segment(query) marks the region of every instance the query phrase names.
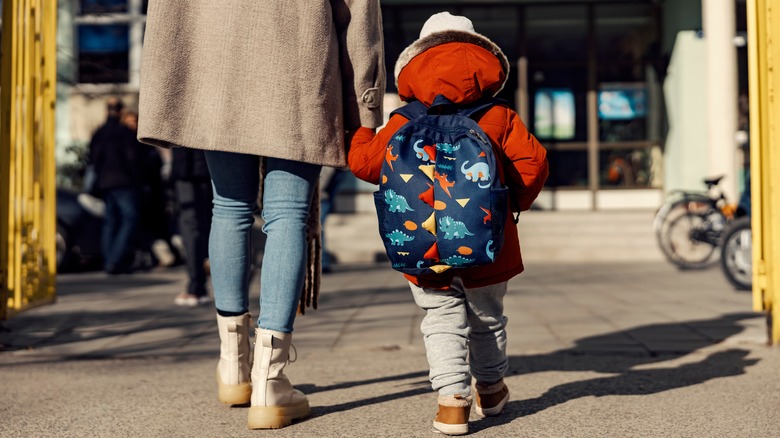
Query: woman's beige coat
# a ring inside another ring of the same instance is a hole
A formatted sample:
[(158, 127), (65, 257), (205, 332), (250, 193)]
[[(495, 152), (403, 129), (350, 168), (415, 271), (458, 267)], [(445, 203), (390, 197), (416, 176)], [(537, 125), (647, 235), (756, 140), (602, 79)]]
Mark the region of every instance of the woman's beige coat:
[(374, 128), (382, 124), (381, 103), (385, 85), (385, 73), (380, 5), (378, 0), (151, 0), (149, 6), (142, 61), (139, 112), (139, 140), (161, 146), (182, 146), (200, 149), (238, 152), (332, 166), (345, 166), (344, 131), (362, 126)]

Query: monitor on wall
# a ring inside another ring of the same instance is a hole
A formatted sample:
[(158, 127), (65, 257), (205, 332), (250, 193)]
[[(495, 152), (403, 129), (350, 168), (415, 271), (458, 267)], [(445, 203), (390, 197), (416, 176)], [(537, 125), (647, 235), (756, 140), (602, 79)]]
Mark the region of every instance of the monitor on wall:
[(575, 134), (575, 105), (574, 94), (571, 89), (563, 88), (540, 88), (535, 92), (534, 99), (534, 133), (538, 138), (560, 140), (570, 140), (574, 138)]
[(647, 113), (647, 90), (644, 83), (603, 83), (599, 85), (598, 98), (598, 114), (600, 120), (632, 120), (646, 117)]

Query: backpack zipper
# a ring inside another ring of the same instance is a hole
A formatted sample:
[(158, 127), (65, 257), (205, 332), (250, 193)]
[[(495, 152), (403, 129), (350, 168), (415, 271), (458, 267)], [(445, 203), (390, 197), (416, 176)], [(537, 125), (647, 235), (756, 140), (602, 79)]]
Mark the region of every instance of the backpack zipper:
[(486, 145), (490, 145), (478, 132), (473, 129), (470, 129), (469, 132), (476, 137)]

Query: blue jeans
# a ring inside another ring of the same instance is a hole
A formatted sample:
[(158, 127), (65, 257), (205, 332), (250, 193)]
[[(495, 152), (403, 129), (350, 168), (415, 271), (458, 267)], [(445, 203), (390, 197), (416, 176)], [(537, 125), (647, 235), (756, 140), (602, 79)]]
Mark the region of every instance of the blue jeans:
[(101, 239), (101, 243), (104, 260), (104, 268), (108, 271), (127, 268), (130, 263), (129, 256), (133, 248), (134, 240), (139, 218), (138, 191), (133, 188), (119, 188), (104, 191), (103, 196), (105, 203), (105, 211)]
[[(312, 196), (318, 179), (321, 166), (286, 160), (268, 158), (264, 183), (262, 216), (264, 220), (263, 231), (267, 236), (261, 273), (260, 312), (258, 327), (291, 334), (304, 279), (307, 260), (306, 230)], [(214, 151), (206, 151), (206, 158), (211, 176), (214, 193), (214, 204), (209, 246), (209, 255), (216, 308), (221, 311), (243, 313), (248, 311), (248, 288), (251, 266), (251, 228), (257, 203), (260, 156)]]

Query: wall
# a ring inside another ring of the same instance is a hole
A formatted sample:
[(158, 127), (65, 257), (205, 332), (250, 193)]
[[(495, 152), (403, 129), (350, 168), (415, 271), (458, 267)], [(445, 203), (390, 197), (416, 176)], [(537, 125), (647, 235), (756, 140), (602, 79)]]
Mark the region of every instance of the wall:
[(665, 191), (680, 189), (699, 190), (703, 188), (702, 179), (708, 176), (708, 160), (706, 106), (707, 99), (706, 82), (705, 42), (693, 31), (683, 31), (678, 34), (667, 71), (667, 76), (664, 82), (664, 89), (669, 125), (669, 130), (665, 144), (664, 161), (665, 165), (664, 180)]

